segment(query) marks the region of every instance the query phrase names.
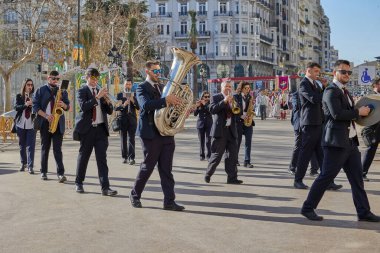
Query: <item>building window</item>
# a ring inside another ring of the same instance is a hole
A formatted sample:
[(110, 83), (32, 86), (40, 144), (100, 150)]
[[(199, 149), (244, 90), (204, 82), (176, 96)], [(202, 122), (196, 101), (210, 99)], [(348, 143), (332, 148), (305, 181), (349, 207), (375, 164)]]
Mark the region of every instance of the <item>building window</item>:
[(237, 24), (239, 23), (235, 24), (235, 33), (238, 34), (239, 34), (239, 24)]
[(253, 35), (254, 33), (254, 23), (251, 23), (250, 26), (250, 34)]
[(239, 51), (240, 48), (239, 43), (236, 43), (235, 48), (235, 55), (238, 57), (240, 54), (240, 49)]
[(236, 14), (239, 14), (239, 4), (238, 0), (235, 4), (236, 8)]
[(187, 34), (187, 22), (181, 22), (181, 34)]
[(228, 32), (227, 27), (227, 23), (221, 23), (221, 33), (227, 33)]
[(170, 33), (170, 25), (167, 25), (167, 35), (171, 34)]
[(180, 7), (180, 15), (188, 15), (187, 3), (185, 4), (181, 4)]
[(225, 3), (220, 3), (219, 10), (221, 14), (226, 14), (227, 12), (227, 4)]
[(157, 34), (159, 35), (163, 35), (164, 33), (164, 26), (162, 25), (157, 25)]
[(242, 56), (247, 56), (248, 55), (247, 50), (247, 43), (243, 43), (242, 46)]
[(218, 42), (215, 42), (215, 56), (218, 56), (219, 49)]
[(206, 22), (204, 21), (200, 21), (199, 24), (199, 32), (204, 33), (206, 30)]
[(166, 13), (166, 5), (162, 3), (158, 4), (158, 11), (159, 15), (165, 15)]
[(199, 13), (201, 14), (205, 14), (206, 12), (206, 3), (199, 3)]
[(24, 40), (29, 40), (31, 35), (30, 32), (30, 30), (28, 29), (23, 29), (22, 32), (22, 36)]
[(206, 55), (206, 44), (204, 43), (200, 43), (199, 46), (199, 55)]
[(16, 11), (12, 10), (7, 10), (4, 15), (4, 23), (7, 24), (12, 24), (17, 23), (17, 15)]

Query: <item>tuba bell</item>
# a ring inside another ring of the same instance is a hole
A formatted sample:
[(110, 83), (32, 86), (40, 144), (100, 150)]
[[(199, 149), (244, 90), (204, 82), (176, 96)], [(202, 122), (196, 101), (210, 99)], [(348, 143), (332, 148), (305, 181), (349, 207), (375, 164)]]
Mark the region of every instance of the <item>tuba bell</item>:
[(156, 126), (162, 136), (174, 136), (175, 134), (183, 129), (188, 110), (192, 107), (193, 99), (193, 94), (189, 85), (183, 85), (181, 84), (187, 73), (193, 65), (201, 63), (200, 59), (194, 54), (181, 48), (172, 48), (173, 58), (174, 59), (171, 67), (170, 76), (167, 83), (164, 88), (161, 97), (163, 98), (171, 94), (175, 95), (182, 100), (180, 105), (166, 107), (155, 111), (154, 120)]

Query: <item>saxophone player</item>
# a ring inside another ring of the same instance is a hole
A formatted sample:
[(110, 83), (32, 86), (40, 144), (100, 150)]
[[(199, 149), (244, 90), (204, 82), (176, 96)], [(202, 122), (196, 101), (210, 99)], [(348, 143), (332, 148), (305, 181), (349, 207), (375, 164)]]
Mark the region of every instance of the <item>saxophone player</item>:
[(98, 170), (99, 179), (101, 186), (101, 194), (104, 196), (112, 196), (117, 195), (117, 190), (111, 190), (108, 175), (107, 154), (109, 130), (108, 125), (107, 114), (111, 115), (113, 111), (113, 106), (108, 95), (108, 90), (105, 88), (97, 88), (97, 85), (100, 74), (98, 70), (94, 68), (91, 68), (86, 71), (86, 76), (87, 84), (82, 86), (78, 91), (77, 99), (80, 109), (79, 118), (75, 125), (74, 134), (74, 139), (80, 141), (80, 147), (77, 162), (75, 185), (76, 185), (75, 189), (77, 193), (84, 193), (83, 182), (85, 178), (88, 162), (94, 148)]
[(234, 95), (234, 97), (237, 102), (242, 110), (237, 115), (237, 121), (238, 143), (238, 150), (240, 150), (240, 146), (242, 141), (242, 136), (245, 135), (245, 146), (244, 151), (245, 149), (244, 160), (244, 167), (251, 168), (255, 167), (251, 163), (251, 148), (253, 129), (254, 122), (253, 119), (253, 104), (254, 99), (250, 94), (250, 85), (248, 82), (240, 81), (239, 85), (241, 92)]
[(225, 153), (225, 170), (227, 174), (227, 184), (240, 184), (244, 181), (238, 180), (237, 171), (237, 160), (238, 146), (237, 139), (238, 137), (236, 125), (236, 118), (233, 114), (234, 109), (232, 105), (234, 104), (234, 98), (231, 94), (231, 81), (222, 81), (221, 88), (222, 92), (217, 94), (212, 97), (210, 107), (210, 111), (213, 116), (213, 124), (211, 130), (212, 141), (211, 144), (211, 155), (204, 179), (206, 183), (209, 183), (211, 178)]
[(145, 66), (146, 80), (137, 87), (136, 97), (140, 108), (140, 112), (136, 134), (140, 136), (144, 157), (141, 163), (140, 168), (130, 195), (130, 200), (133, 207), (138, 208), (142, 207), (140, 199), (146, 184), (153, 171), (156, 164), (157, 164), (164, 196), (163, 210), (183, 211), (185, 208), (175, 202), (174, 184), (175, 183), (172, 171), (173, 156), (175, 148), (174, 136), (161, 136), (154, 122), (154, 113), (156, 109), (160, 109), (170, 105), (179, 105), (182, 100), (171, 93), (165, 97), (161, 97), (163, 87), (159, 85), (159, 78), (161, 74), (161, 69), (158, 61), (148, 61)]
[(69, 110), (70, 104), (67, 91), (66, 90), (62, 91), (62, 99), (56, 103), (55, 98), (58, 90), (59, 72), (55, 71), (51, 71), (47, 78), (48, 83), (46, 85), (42, 86), (36, 90), (33, 100), (33, 112), (37, 114), (40, 119), (40, 125), (36, 127), (40, 128), (41, 144), (41, 180), (47, 180), (48, 164), (48, 158), (51, 145), (53, 141), (53, 152), (57, 167), (58, 182), (63, 183), (67, 180), (64, 174), (65, 170), (62, 160), (62, 143), (65, 130), (65, 118), (64, 114), (59, 118), (57, 130), (53, 133), (49, 132), (49, 124), (54, 121), (53, 110), (54, 106), (62, 108), (65, 111)]

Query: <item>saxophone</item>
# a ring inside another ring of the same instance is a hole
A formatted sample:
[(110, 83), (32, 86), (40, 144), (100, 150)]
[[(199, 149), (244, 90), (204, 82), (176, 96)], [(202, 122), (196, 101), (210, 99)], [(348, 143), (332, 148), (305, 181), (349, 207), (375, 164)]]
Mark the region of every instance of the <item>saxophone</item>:
[(252, 123), (254, 115), (253, 101), (253, 97), (250, 97), (250, 102), (249, 102), (246, 114), (246, 118), (244, 120), (244, 124), (247, 128), (248, 127), (252, 126)]
[(63, 109), (62, 108), (58, 106), (59, 101), (61, 101), (62, 95), (62, 90), (60, 87), (57, 92), (53, 109), (52, 114), (54, 117), (53, 121), (49, 123), (49, 132), (53, 134), (54, 133), (56, 132), (59, 120), (63, 113)]
[(192, 107), (193, 99), (193, 94), (189, 85), (183, 85), (181, 84), (187, 73), (193, 65), (201, 63), (200, 59), (194, 54), (183, 49), (177, 48), (172, 48), (174, 59), (171, 67), (170, 76), (161, 96), (163, 98), (170, 94), (173, 94), (182, 100), (182, 104), (175, 106), (169, 106), (155, 111), (154, 120), (156, 126), (162, 136), (174, 136), (175, 134), (183, 129), (188, 110)]

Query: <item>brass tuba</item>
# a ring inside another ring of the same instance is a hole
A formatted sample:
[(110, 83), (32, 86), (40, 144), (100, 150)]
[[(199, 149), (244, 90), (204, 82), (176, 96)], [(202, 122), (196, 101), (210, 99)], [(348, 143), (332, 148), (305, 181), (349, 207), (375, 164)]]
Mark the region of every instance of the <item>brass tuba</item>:
[(171, 67), (170, 76), (166, 85), (163, 90), (161, 97), (163, 98), (171, 94), (173, 94), (182, 100), (180, 105), (166, 107), (155, 111), (154, 120), (156, 126), (162, 136), (174, 136), (175, 134), (183, 129), (188, 110), (191, 108), (193, 101), (193, 94), (189, 85), (183, 85), (181, 84), (187, 73), (193, 65), (201, 63), (200, 59), (194, 54), (181, 48), (172, 48), (173, 57), (174, 59)]

